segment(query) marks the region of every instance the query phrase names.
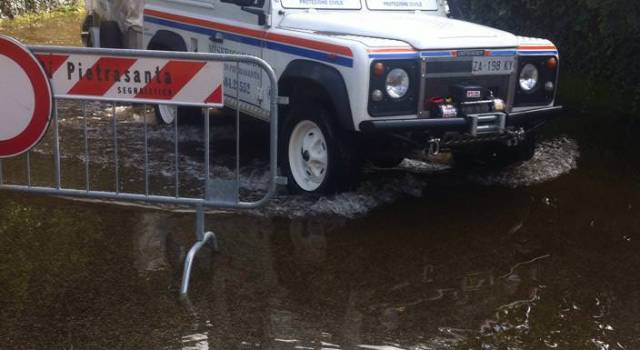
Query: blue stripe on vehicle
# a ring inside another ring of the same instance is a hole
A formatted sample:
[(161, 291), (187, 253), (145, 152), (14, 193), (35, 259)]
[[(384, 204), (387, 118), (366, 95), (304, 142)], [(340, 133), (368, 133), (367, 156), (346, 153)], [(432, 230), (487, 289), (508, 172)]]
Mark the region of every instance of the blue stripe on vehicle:
[(545, 56), (554, 55), (558, 55), (558, 51), (518, 51), (519, 56), (520, 55), (527, 56), (537, 56), (541, 55)]
[(381, 54), (371, 54), (370, 53), (369, 58), (376, 59), (414, 59), (418, 57), (418, 53), (387, 53), (389, 54), (383, 53), (379, 53)]
[(493, 57), (494, 56), (515, 56), (517, 53), (517, 51), (513, 50), (497, 50), (493, 51), (490, 51)]
[(239, 35), (227, 32), (223, 32), (212, 29), (196, 26), (178, 22), (174, 22), (169, 20), (158, 18), (153, 17), (145, 16), (145, 21), (175, 28), (183, 30), (197, 33), (210, 36), (213, 36), (219, 33), (223, 34), (224, 38), (233, 41), (243, 43), (248, 45), (257, 46), (261, 46), (262, 40)]
[(218, 33), (223, 33), (224, 39), (249, 45), (259, 47), (265, 46), (270, 49), (294, 55), (326, 62), (347, 67), (353, 67), (353, 59), (337, 55), (324, 52), (306, 49), (277, 42), (263, 40), (227, 32), (220, 31), (184, 23), (172, 21), (145, 15), (144, 19), (148, 22), (205, 35), (212, 36)]
[(278, 42), (266, 41), (266, 48), (290, 54), (292, 55), (301, 56), (318, 60), (349, 67), (353, 67), (353, 59), (348, 58), (333, 54), (309, 50), (294, 46), (286, 45)]
[(434, 51), (432, 52), (422, 52), (420, 53), (420, 57), (452, 57), (452, 55), (450, 51)]

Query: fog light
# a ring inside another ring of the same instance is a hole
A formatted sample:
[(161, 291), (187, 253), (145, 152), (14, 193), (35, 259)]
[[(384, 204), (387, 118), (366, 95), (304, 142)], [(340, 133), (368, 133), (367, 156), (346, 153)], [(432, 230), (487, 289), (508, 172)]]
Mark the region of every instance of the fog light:
[(547, 82), (545, 85), (545, 90), (548, 92), (553, 92), (555, 89), (555, 84), (552, 82)]
[(494, 99), (494, 111), (499, 112), (503, 112), (506, 110), (506, 106), (504, 100), (500, 99)]
[(371, 95), (371, 97), (372, 101), (377, 102), (379, 102), (383, 100), (384, 96), (383, 92), (380, 90), (374, 90)]

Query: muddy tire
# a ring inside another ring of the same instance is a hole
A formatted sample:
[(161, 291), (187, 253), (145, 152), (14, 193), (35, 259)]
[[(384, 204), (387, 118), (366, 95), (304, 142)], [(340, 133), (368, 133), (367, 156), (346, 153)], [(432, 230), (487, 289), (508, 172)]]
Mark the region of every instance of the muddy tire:
[(531, 160), (535, 154), (536, 139), (536, 135), (533, 133), (529, 133), (522, 142), (515, 146), (509, 147), (502, 145), (502, 147), (498, 152), (498, 161), (504, 164), (509, 165), (517, 163), (524, 162)]
[(358, 155), (352, 136), (337, 127), (327, 109), (318, 103), (311, 102), (294, 104), (285, 118), (281, 132), (281, 143), (279, 148), (281, 168), (288, 179), (289, 190), (293, 193), (302, 193), (325, 194), (349, 190), (355, 187), (358, 183), (361, 166), (361, 159)]

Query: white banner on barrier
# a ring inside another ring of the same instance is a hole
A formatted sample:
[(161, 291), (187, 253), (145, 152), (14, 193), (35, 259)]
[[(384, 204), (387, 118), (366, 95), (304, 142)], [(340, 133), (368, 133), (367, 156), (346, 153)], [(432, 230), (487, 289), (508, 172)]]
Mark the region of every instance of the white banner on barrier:
[(138, 103), (199, 105), (205, 107), (221, 107), (223, 103), (223, 91), (224, 63), (207, 61), (107, 56), (84, 54), (72, 54), (46, 53), (38, 52), (36, 56), (48, 74), (55, 97), (59, 98), (109, 100)]

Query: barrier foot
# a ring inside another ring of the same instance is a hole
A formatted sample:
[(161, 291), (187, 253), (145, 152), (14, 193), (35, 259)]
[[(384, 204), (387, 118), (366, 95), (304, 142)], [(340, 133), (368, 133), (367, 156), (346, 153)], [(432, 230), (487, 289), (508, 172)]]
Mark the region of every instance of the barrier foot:
[(197, 241), (192, 247), (186, 257), (184, 266), (183, 277), (180, 292), (181, 297), (186, 297), (188, 292), (191, 272), (193, 264), (195, 257), (199, 251), (205, 244), (209, 243), (216, 251), (218, 246), (216, 235), (212, 232), (206, 232), (201, 240)]

